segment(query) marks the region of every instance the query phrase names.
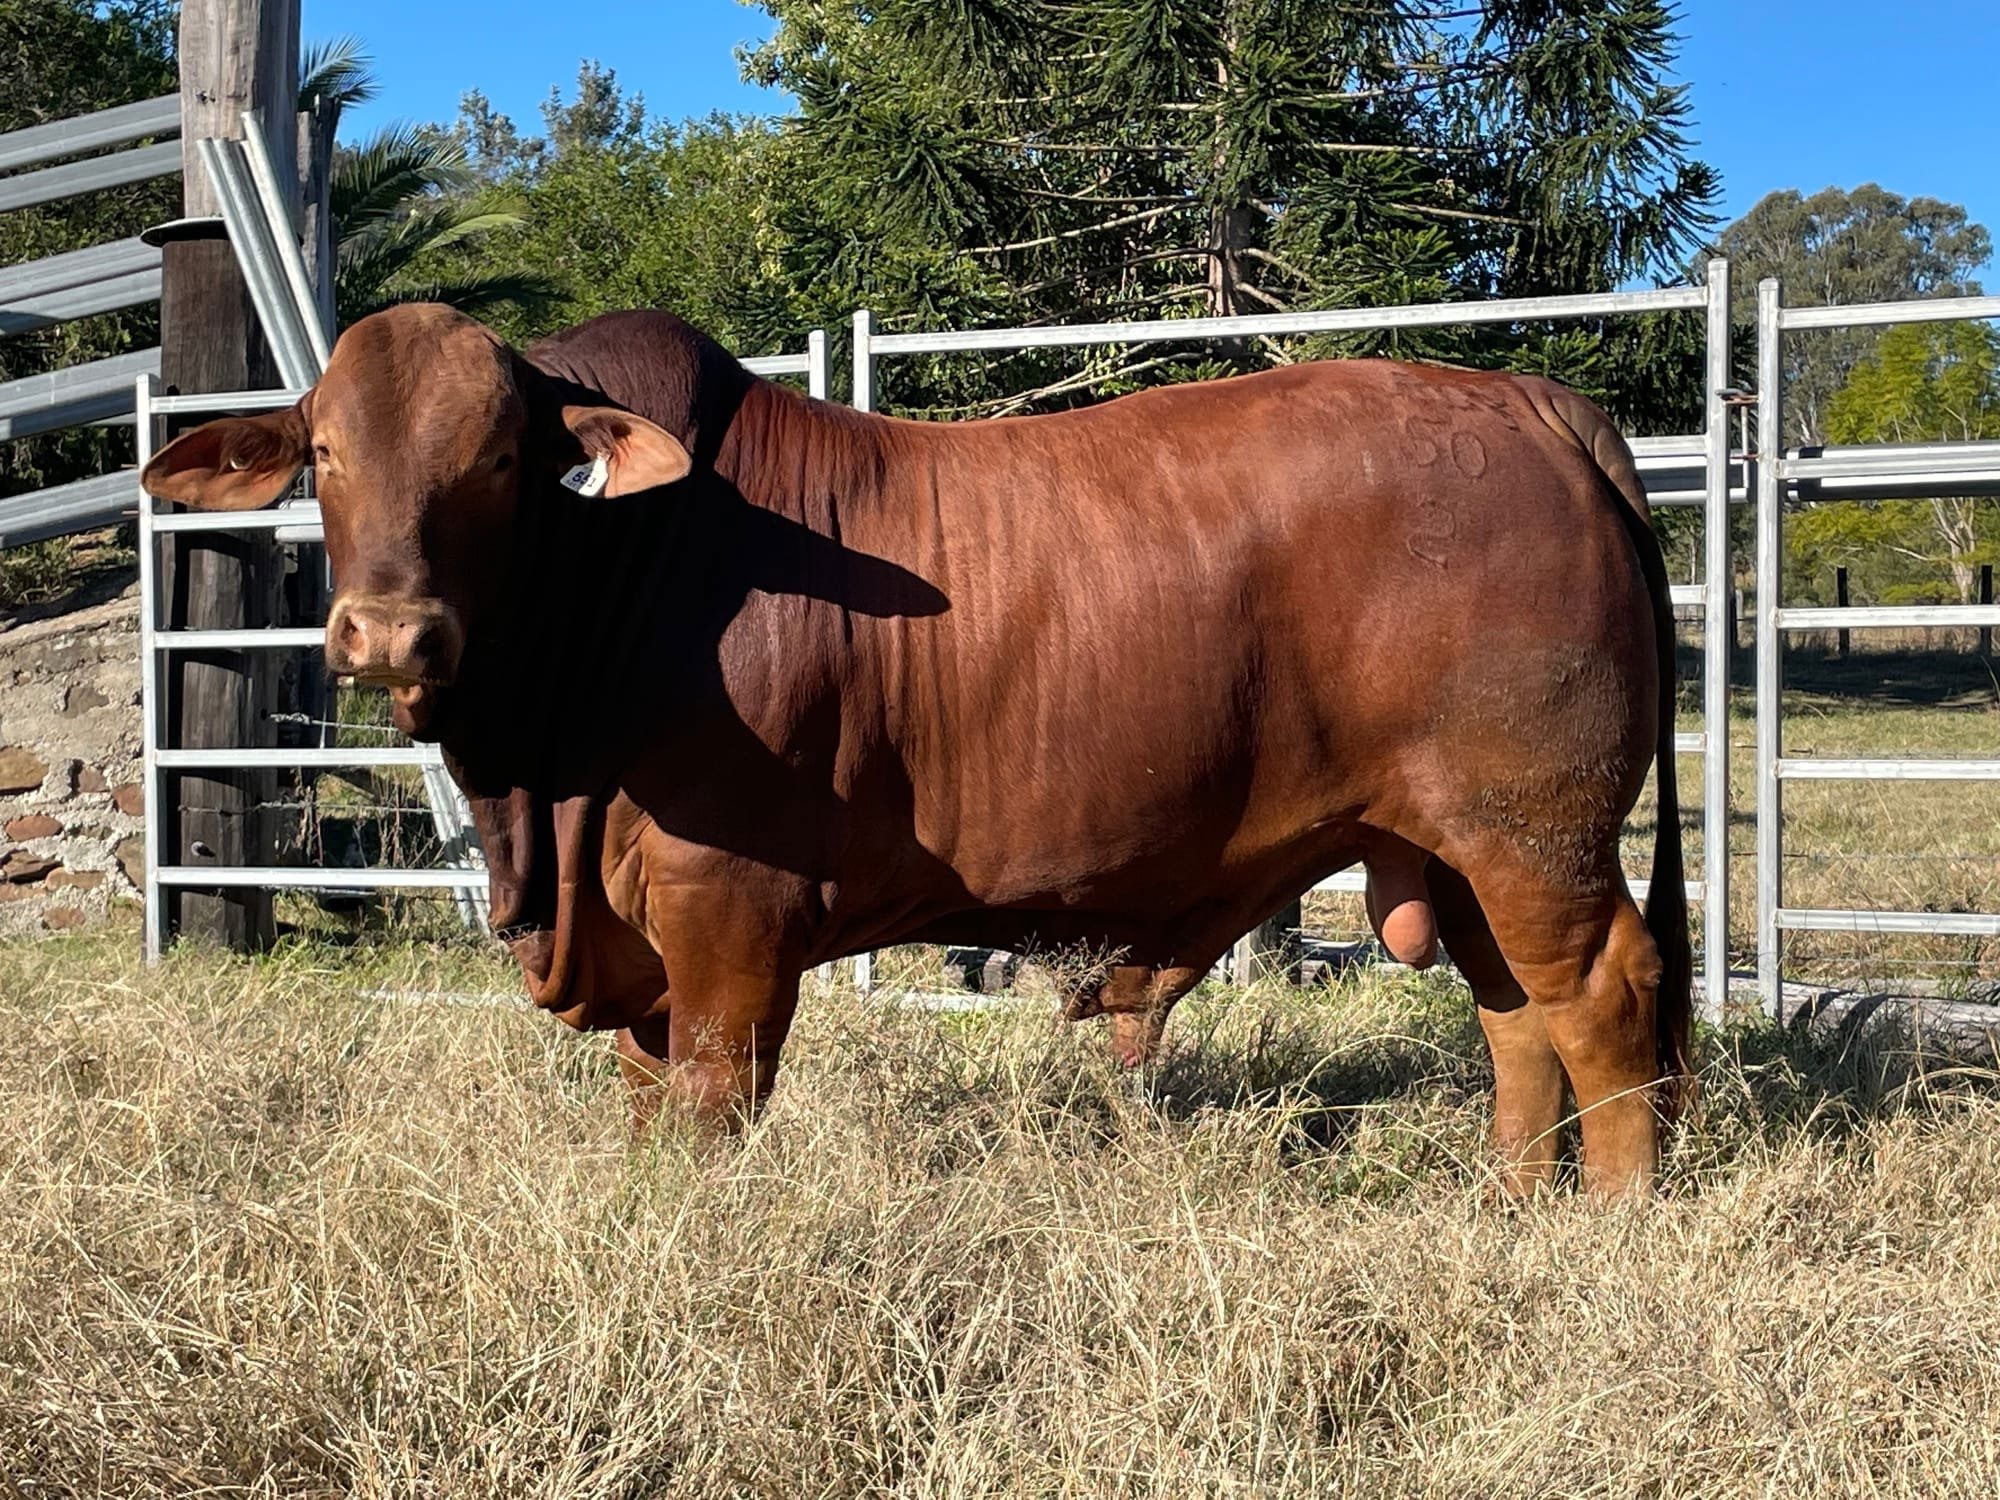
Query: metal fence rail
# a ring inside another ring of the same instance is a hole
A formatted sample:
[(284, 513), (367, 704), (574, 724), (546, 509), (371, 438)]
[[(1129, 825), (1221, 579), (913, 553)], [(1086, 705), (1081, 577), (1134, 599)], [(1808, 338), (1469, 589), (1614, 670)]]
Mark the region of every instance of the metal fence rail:
[(8, 172), (156, 135), (177, 135), (181, 127), (180, 95), (171, 94), (0, 134), (0, 171)]
[(12, 312), (16, 305), (65, 291), (160, 270), (162, 250), (134, 237), (53, 255), (0, 270), (0, 310)]
[(761, 376), (805, 375), (808, 394), (817, 399), (827, 399), (829, 392), (829, 369), (827, 335), (823, 328), (809, 331), (807, 349), (803, 353), (753, 357), (741, 361), (745, 368)]
[(181, 145), (175, 140), (104, 156), (87, 159), (37, 171), (0, 178), (0, 210), (11, 210), (54, 202), (92, 192), (175, 174), (181, 170)]
[[(886, 356), (1197, 341), (1219, 338), (1510, 324), (1683, 311), (1702, 311), (1706, 346), (1704, 424), (1701, 434), (1634, 441), (1634, 455), (1652, 503), (1704, 508), (1704, 583), (1676, 590), (1676, 603), (1699, 605), (1703, 613), (1703, 732), (1676, 738), (1676, 750), (1703, 758), (1704, 878), (1688, 883), (1688, 898), (1704, 912), (1703, 988), (1709, 1010), (1718, 1014), (1726, 992), (1728, 973), (1728, 717), (1732, 584), (1727, 507), (1749, 497), (1748, 475), (1741, 461), (1732, 458), (1729, 433), (1730, 339), (1728, 261), (1710, 261), (1704, 285), (1635, 292), (1304, 312), (1019, 328), (879, 333), (871, 309), (853, 315), (853, 405), (871, 411), (877, 402), (877, 363)], [(1365, 876), (1350, 870), (1318, 884), (1315, 890), (1353, 892), (1365, 889)], [(865, 985), (871, 970), (865, 959), (856, 966)], [(1634, 892), (1644, 896), (1646, 881), (1633, 880)]]
[[(181, 122), (179, 95), (169, 95), (0, 135), (0, 192), (0, 211), (28, 207), (179, 172), (183, 145), (175, 140), (73, 161), (62, 159), (151, 137), (178, 135)], [(135, 237), (59, 254), (0, 270), (0, 337), (27, 333), (68, 321), (155, 302), (161, 290), (161, 252)], [(0, 384), (0, 442), (117, 418), (131, 413), (134, 376), (158, 368), (158, 350), (147, 350)], [(115, 523), (131, 509), (137, 491), (131, 476), (112, 473), (0, 499), (0, 549)]]
[(134, 510), (139, 494), (134, 475), (129, 472), (100, 475), (15, 496), (0, 502), (0, 548), (6, 548), (112, 524)]
[(1782, 597), (1785, 504), (2000, 494), (2000, 442), (1877, 445), (1784, 452), (1784, 338), (1792, 332), (1908, 323), (2000, 318), (2000, 297), (1967, 297), (1826, 307), (1785, 307), (1781, 282), (1769, 278), (1758, 285), (1758, 447), (1765, 456), (1756, 467), (1757, 682), (1756, 687), (1756, 935), (1759, 992), (1767, 1012), (1778, 1015), (1783, 985), (1783, 933), (1796, 931), (2000, 937), (2000, 914), (1789, 907), (1783, 901), (1783, 787), (1791, 781), (2000, 781), (2000, 759), (1786, 757), (1783, 748), (1783, 647), (1786, 634), (1825, 630), (2000, 626), (2000, 606), (1928, 605), (1826, 609), (1785, 606)]
[(159, 371), (159, 348), (153, 348), (0, 383), (0, 441), (128, 415), (133, 409), (134, 382), (139, 375)]

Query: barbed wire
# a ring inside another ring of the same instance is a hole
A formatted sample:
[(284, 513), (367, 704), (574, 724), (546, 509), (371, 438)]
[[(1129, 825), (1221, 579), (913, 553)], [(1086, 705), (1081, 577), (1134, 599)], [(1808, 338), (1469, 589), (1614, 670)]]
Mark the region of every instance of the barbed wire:
[(309, 727), (364, 731), (372, 733), (396, 735), (400, 736), (401, 732), (392, 725), (343, 720), (327, 720), (314, 717), (304, 713), (275, 711), (265, 714), (268, 722)]

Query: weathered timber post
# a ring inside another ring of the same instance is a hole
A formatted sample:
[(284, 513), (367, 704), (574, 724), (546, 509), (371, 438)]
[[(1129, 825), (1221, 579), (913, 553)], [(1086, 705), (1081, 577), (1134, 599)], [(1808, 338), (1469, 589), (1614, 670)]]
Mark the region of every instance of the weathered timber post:
[[(1991, 563), (1981, 564), (1978, 596), (1980, 605), (1989, 606), (1994, 602), (1994, 569)], [(1979, 635), (1979, 651), (1982, 656), (1992, 657), (1994, 633), (1992, 626), (1982, 626)]]
[(303, 254), (308, 274), (319, 293), (320, 315), (330, 335), (336, 324), (333, 266), (333, 229), (330, 210), (331, 173), (339, 111), (329, 100), (319, 99), (311, 110), (298, 113), (296, 123), (298, 138), (297, 162), (303, 209), (301, 225)]
[[(333, 229), (330, 212), (331, 173), (339, 111), (330, 100), (319, 99), (312, 109), (297, 113), (297, 167), (301, 190), (302, 215), (300, 224), (303, 256), (308, 276), (318, 295), (318, 315), (331, 340), (336, 327), (333, 268)], [(316, 545), (302, 544), (287, 547), (284, 624), (291, 626), (313, 625), (324, 621), (330, 594), (323, 551)], [(284, 743), (308, 746), (324, 743), (323, 724), (335, 716), (330, 684), (317, 659), (303, 662), (292, 686), (292, 700), (309, 722), (281, 737)], [(316, 779), (312, 772), (301, 772), (301, 785), (311, 787)]]
[[(240, 136), (242, 110), (261, 109), (280, 174), (294, 170), (299, 0), (182, 0), (178, 49), (182, 112), (184, 213), (191, 221), (215, 217), (221, 203), (191, 144), (199, 138)], [(163, 246), (161, 378), (167, 392), (191, 393), (266, 388), (277, 384), (274, 364), (229, 243), (221, 237), (171, 239)], [(264, 626), (274, 617), (280, 576), (276, 548), (267, 534), (181, 533), (173, 538), (169, 603), (171, 622), (189, 629)], [(148, 811), (164, 818), (161, 858), (171, 864), (263, 865), (274, 862), (263, 788), (273, 779), (266, 772), (182, 772), (170, 806)], [(254, 652), (178, 653), (167, 664), (169, 726), (180, 746), (195, 748), (269, 743), (267, 688), (275, 666)], [(267, 945), (275, 933), (269, 892), (241, 888), (217, 894), (188, 890), (171, 900), (170, 918), (182, 933), (248, 949)]]
[[(1845, 565), (1836, 568), (1836, 602), (1838, 607), (1844, 609), (1849, 607), (1849, 573)], [(1850, 653), (1850, 631), (1841, 628), (1837, 633), (1837, 649), (1839, 657), (1846, 658)]]
[(1234, 948), (1232, 974), (1235, 984), (1246, 985), (1269, 979), (1282, 979), (1285, 983), (1298, 984), (1301, 978), (1303, 913), (1302, 902), (1294, 900), (1240, 939)]

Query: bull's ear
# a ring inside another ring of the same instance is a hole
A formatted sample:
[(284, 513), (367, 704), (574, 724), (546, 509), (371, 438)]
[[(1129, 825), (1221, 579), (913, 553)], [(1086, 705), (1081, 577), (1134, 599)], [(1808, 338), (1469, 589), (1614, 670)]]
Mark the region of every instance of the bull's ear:
[(245, 510), (266, 507), (284, 496), (312, 456), (310, 429), (302, 404), (285, 410), (248, 418), (225, 418), (207, 423), (173, 440), (150, 461), (140, 475), (141, 486), (153, 496), (207, 510)]
[(582, 447), (591, 472), (578, 476), (572, 487), (584, 493), (617, 496), (633, 494), (678, 481), (692, 470), (692, 459), (686, 448), (663, 428), (635, 414), (616, 407), (568, 405), (561, 407), (561, 421)]

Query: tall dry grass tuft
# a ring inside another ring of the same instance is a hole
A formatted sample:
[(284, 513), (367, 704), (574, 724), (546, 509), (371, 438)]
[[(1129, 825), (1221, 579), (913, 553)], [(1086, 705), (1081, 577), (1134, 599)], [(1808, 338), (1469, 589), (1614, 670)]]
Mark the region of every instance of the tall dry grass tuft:
[[(366, 999), (360, 990), (428, 985), (430, 952), (383, 950), (360, 962), (309, 949), (254, 963), (187, 954), (146, 973), (123, 937), (0, 947), (0, 1467), (23, 1495), (515, 1496), (1848, 1494), (1992, 1496), (2000, 1463), (2000, 1092), (1989, 1075), (1928, 1065), (1896, 1047), (1745, 1036), (1708, 1044), (1703, 1108), (1677, 1145), (1663, 1202), (1610, 1212), (1564, 1196), (1510, 1212), (1492, 1203), (1483, 1145), (1487, 1079), (1467, 999), (1449, 983), (1367, 976), (1319, 997), (1269, 990), (1184, 1005), (1157, 1073), (1122, 1077), (1100, 1059), (1095, 1031), (1056, 1026), (1041, 1009), (938, 1015), (834, 993), (809, 999), (772, 1110), (741, 1142), (625, 1147), (622, 1100), (605, 1046), (521, 1011)], [(506, 983), (461, 958), (460, 988)]]

